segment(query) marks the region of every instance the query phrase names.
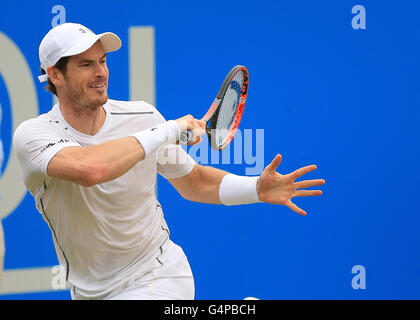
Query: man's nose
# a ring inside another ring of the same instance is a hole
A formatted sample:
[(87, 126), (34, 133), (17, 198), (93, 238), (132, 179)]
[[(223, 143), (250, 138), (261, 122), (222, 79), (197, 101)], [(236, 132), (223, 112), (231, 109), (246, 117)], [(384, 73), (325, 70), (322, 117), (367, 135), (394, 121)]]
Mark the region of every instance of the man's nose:
[(107, 73), (107, 69), (105, 64), (98, 63), (96, 69), (95, 68), (96, 73), (96, 77), (105, 77)]

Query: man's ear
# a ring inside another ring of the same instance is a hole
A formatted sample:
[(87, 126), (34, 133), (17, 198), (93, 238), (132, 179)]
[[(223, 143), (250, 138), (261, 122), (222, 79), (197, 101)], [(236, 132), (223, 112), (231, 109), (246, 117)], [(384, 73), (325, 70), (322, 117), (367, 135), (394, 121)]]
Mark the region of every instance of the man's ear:
[(61, 72), (56, 68), (54, 66), (50, 66), (47, 68), (47, 72), (50, 80), (57, 88), (57, 86), (61, 86), (63, 82), (63, 76)]

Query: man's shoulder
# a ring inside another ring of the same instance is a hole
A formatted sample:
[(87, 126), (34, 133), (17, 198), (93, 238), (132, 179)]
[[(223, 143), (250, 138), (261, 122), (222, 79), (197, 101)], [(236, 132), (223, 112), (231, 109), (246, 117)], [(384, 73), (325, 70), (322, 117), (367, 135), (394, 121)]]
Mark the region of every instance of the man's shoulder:
[(37, 117), (31, 118), (26, 120), (19, 124), (15, 131), (15, 134), (23, 133), (32, 132), (35, 130), (51, 126), (51, 124), (56, 123), (58, 120), (56, 116), (51, 111), (46, 113), (38, 115)]
[(157, 109), (152, 105), (144, 101), (127, 101), (115, 100), (109, 99), (107, 103), (111, 113), (134, 113), (138, 112), (145, 113), (154, 113)]

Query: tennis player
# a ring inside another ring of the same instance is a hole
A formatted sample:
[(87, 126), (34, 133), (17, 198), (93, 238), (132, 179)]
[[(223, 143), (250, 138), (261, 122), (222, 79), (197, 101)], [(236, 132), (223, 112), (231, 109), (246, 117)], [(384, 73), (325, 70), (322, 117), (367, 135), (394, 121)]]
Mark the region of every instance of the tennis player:
[(194, 299), (193, 275), (183, 250), (170, 239), (162, 208), (156, 197), (155, 188), (158, 173), (167, 179), (185, 199), (198, 202), (229, 205), (235, 205), (265, 202), (284, 205), (301, 214), (307, 214), (290, 200), (296, 196), (312, 196), (321, 194), (321, 190), (297, 190), (324, 184), (322, 179), (293, 182), (306, 173), (316, 169), (315, 165), (304, 167), (284, 176), (275, 171), (282, 159), (279, 154), (259, 177), (238, 176), (215, 168), (199, 165), (176, 143), (181, 132), (188, 129), (194, 132), (193, 144), (199, 143), (204, 132), (205, 123), (188, 115), (168, 122), (155, 107), (143, 101), (128, 102), (111, 100), (107, 94), (109, 74), (105, 54), (120, 49), (121, 39), (113, 33), (96, 34), (80, 24), (66, 23), (51, 29), (40, 43), (39, 54), (43, 75), (39, 77), (41, 81), (48, 81), (47, 89), (58, 97), (58, 103), (47, 113), (23, 122), (14, 133), (14, 146), (22, 167), (24, 182), (35, 200), (37, 208), (51, 230), (59, 262), (66, 268), (66, 279), (71, 286), (72, 299)]

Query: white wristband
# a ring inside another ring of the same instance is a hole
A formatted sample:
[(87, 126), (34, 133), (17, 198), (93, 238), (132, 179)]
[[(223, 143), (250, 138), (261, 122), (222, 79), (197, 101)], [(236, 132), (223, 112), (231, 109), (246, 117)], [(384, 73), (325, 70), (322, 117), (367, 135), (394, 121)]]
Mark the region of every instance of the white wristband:
[(220, 184), (219, 189), (219, 197), (221, 202), (225, 205), (232, 205), (249, 204), (254, 203), (261, 202), (258, 197), (257, 188), (257, 184), (258, 176), (252, 177), (233, 175), (235, 174), (226, 174), (223, 178)]
[(134, 133), (133, 136), (139, 141), (143, 148), (146, 156), (147, 156), (156, 150), (163, 145), (167, 144), (174, 143), (179, 139), (180, 133), (180, 128), (175, 120), (171, 120), (157, 125), (156, 125), (149, 129)]

